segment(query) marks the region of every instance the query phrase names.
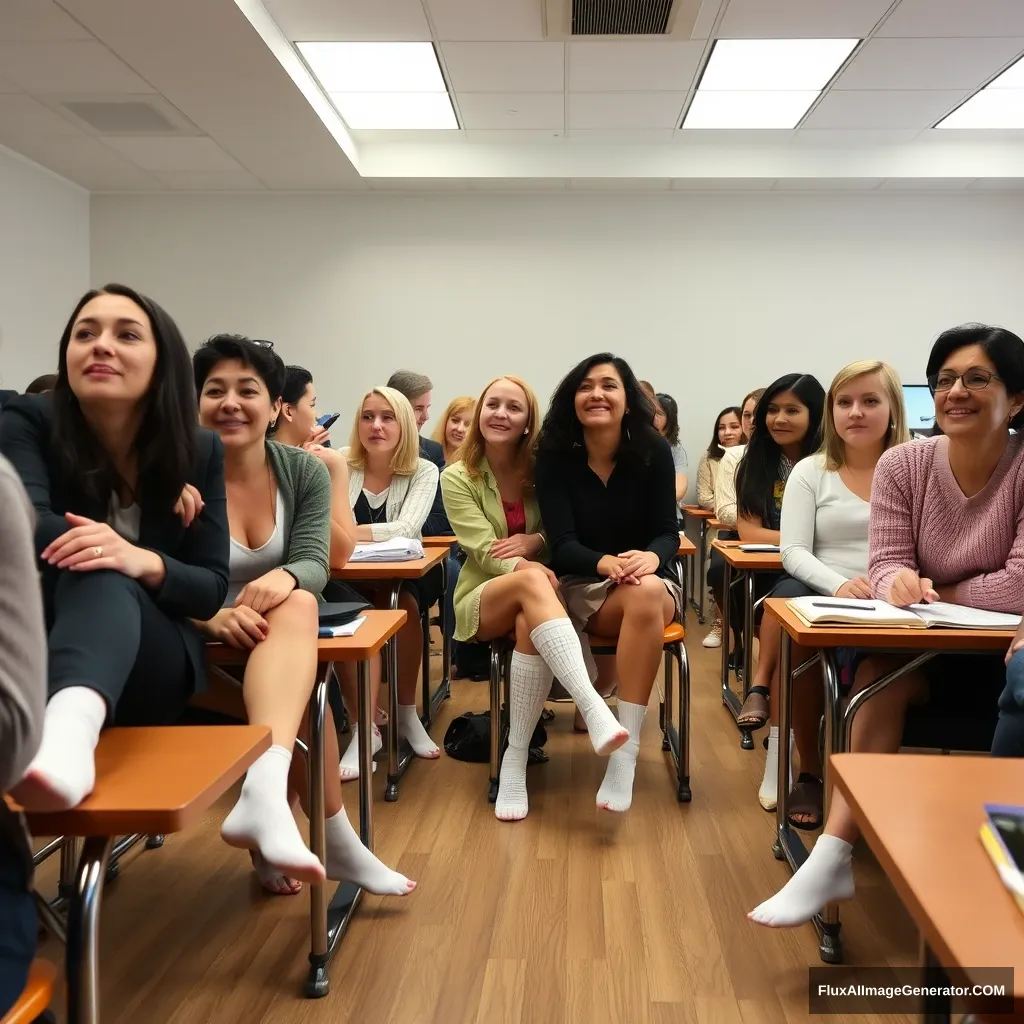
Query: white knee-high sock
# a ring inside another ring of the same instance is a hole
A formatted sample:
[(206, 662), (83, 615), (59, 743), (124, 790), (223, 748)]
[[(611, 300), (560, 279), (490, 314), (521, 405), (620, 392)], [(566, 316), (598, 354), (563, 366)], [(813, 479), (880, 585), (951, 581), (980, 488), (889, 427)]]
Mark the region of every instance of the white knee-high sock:
[(416, 887), (416, 883), (386, 866), (368, 849), (364, 846), (348, 818), (346, 811), (343, 807), (338, 813), (327, 819), (325, 825), (327, 878), (337, 881), (349, 881), (370, 892), (382, 895), (408, 895)]
[[(779, 736), (779, 730), (777, 726), (772, 726), (769, 731), (768, 744), (763, 778), (759, 790), (759, 802), (764, 809), (770, 811), (775, 810), (777, 805)], [(793, 789), (793, 764), (795, 745), (795, 734), (791, 729), (790, 734), (789, 761), (789, 790)]]
[(586, 723), (594, 749), (601, 755), (608, 754), (622, 746), (629, 738), (628, 732), (620, 724), (594, 687), (582, 651), (581, 641), (568, 617), (546, 621), (531, 631), (530, 638), (537, 651), (571, 696)]
[(398, 728), (399, 736), (408, 742), (416, 756), (427, 759), (437, 759), (440, 755), (440, 750), (430, 737), (419, 718), (417, 705), (398, 705)]
[(76, 686), (60, 689), (49, 699), (45, 712), (41, 746), (22, 780), (12, 790), (12, 796), (27, 810), (50, 811), (74, 808), (91, 793), (95, 784), (95, 750), (108, 712), (106, 700), (94, 689)]
[(854, 894), (854, 881), (852, 869), (852, 844), (824, 832), (817, 840), (807, 859), (782, 889), (774, 896), (761, 904), (748, 914), (749, 919), (764, 926), (777, 928), (794, 927), (808, 922), (830, 902), (851, 899)]
[(324, 869), (317, 858), (306, 846), (298, 830), (288, 799), (288, 776), (292, 753), (281, 745), (274, 745), (257, 759), (247, 772), (238, 801), (223, 823), (221, 833), (224, 841), (233, 846), (258, 851), (267, 863), (279, 869), (285, 876), (308, 882), (322, 881), (325, 877)]
[(524, 819), (528, 812), (526, 777), (529, 743), (550, 690), (552, 679), (552, 672), (543, 659), (536, 655), (529, 655), (514, 651), (511, 660), (509, 686), (509, 733), (508, 746), (502, 759), (499, 777), (499, 789), (494, 812), (498, 819), (509, 821)]
[(620, 699), (617, 703), (619, 719), (628, 731), (628, 742), (611, 755), (602, 784), (597, 795), (597, 806), (602, 809), (623, 813), (631, 807), (632, 790), (639, 749), (640, 734), (646, 711), (646, 706), (627, 702)]

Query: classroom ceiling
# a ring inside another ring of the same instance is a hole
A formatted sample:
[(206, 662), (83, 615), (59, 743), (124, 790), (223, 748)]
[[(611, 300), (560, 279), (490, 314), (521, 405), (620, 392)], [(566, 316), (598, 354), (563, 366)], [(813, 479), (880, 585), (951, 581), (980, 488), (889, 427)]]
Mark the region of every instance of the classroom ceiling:
[[(95, 192), (610, 191), (1024, 189), (1024, 131), (944, 130), (933, 126), (1024, 55), (1024, 3), (1019, 0), (676, 0), (664, 35), (585, 38), (568, 34), (565, 13), (573, 0), (262, 0), (0, 0), (0, 144)], [(682, 125), (717, 39), (855, 39), (861, 41), (793, 130), (683, 130)], [(310, 74), (295, 44), (318, 41), (433, 43), (457, 120), (457, 130), (350, 131)]]

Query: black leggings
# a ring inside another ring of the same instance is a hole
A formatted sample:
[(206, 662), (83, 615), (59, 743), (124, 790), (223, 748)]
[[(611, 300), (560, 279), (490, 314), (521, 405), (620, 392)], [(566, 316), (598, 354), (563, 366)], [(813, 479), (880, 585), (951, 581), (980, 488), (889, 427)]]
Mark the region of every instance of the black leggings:
[(87, 686), (105, 698), (109, 708), (107, 725), (170, 725), (180, 717), (194, 690), (193, 672), (180, 626), (159, 609), (142, 585), (116, 571), (75, 572), (65, 571), (58, 574), (49, 599), (49, 695), (69, 686)]

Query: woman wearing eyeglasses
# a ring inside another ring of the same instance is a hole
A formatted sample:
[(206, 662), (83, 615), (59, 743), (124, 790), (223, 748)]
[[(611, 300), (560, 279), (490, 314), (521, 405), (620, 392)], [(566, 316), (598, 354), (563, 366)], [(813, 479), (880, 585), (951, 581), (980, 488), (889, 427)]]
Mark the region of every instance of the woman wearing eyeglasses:
[[(869, 543), (869, 577), (874, 596), (898, 606), (942, 601), (994, 611), (1019, 614), (1024, 608), (1024, 437), (1010, 432), (1024, 425), (1024, 340), (1006, 330), (982, 325), (968, 325), (944, 331), (935, 342), (926, 368), (934, 399), (938, 436), (892, 448), (878, 461), (872, 486)], [(949, 707), (949, 717), (974, 718), (1000, 707), (991, 749), (993, 757), (1024, 757), (1024, 709), (1000, 695), (1005, 683), (1004, 656), (942, 654), (901, 677), (867, 701), (854, 719), (850, 749), (860, 752), (896, 752), (900, 746), (906, 710), (912, 702)], [(748, 914), (757, 923), (771, 927), (791, 927), (807, 922), (828, 903), (851, 898), (855, 889), (850, 857), (858, 831), (845, 799), (835, 790), (826, 826), (805, 863), (779, 893)], [(906, 663), (907, 658), (867, 656), (857, 665), (852, 694)]]

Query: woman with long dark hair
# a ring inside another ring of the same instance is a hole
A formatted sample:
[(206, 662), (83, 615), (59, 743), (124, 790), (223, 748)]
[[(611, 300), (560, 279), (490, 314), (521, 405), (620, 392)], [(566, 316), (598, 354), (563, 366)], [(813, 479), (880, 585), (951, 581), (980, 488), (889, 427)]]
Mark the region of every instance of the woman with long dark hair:
[(657, 393), (654, 400), (655, 404), (654, 424), (659, 433), (668, 441), (672, 454), (675, 471), (675, 490), (677, 502), (683, 502), (688, 488), (688, 462), (686, 452), (679, 440), (678, 406), (674, 398), (666, 393)]
[[(48, 700), (41, 749), (12, 793), (26, 809), (46, 811), (74, 807), (91, 792), (95, 782), (94, 752), (104, 725), (167, 725), (177, 720), (194, 691), (205, 686), (203, 641), (189, 620), (212, 617), (227, 594), (229, 541), (222, 446), (216, 435), (199, 428), (189, 355), (176, 324), (157, 303), (122, 285), (112, 284), (82, 296), (63, 331), (58, 352), (58, 380), (51, 394), (13, 399), (0, 416), (0, 449), (17, 469), (37, 513), (36, 550), (41, 561), (48, 626)], [(179, 514), (186, 484), (198, 489), (204, 504), (195, 518)]]
[(539, 437), (536, 476), (538, 502), (552, 552), (551, 566), (560, 580), (566, 608), (578, 629), (592, 635), (617, 637), (618, 715), (630, 738), (612, 754), (597, 800), (599, 808), (623, 812), (630, 807), (640, 732), (652, 688), (662, 660), (664, 627), (682, 614), (682, 595), (671, 566), (680, 545), (675, 496), (675, 470), (669, 445), (654, 426), (652, 406), (626, 361), (609, 353), (600, 353), (582, 361), (568, 373), (555, 391)]

